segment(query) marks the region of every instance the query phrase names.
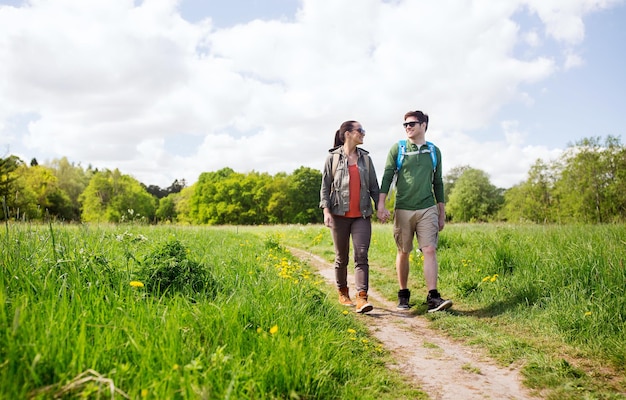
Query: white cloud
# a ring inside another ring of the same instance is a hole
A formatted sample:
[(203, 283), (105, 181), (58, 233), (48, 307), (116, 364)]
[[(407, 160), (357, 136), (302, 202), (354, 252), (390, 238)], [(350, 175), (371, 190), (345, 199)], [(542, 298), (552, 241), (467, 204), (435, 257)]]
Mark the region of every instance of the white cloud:
[(584, 64), (584, 62), (583, 57), (571, 50), (566, 50), (565, 53), (565, 59), (564, 66), (565, 70), (567, 70), (573, 68), (578, 67)]
[(440, 143), (446, 152), (442, 154), (444, 160), (452, 158), (455, 164), (447, 168), (444, 163), (444, 173), (455, 166), (467, 165), (485, 171), (490, 177), (491, 182), (496, 186), (506, 188), (526, 180), (528, 171), (537, 159), (548, 160), (556, 160), (562, 153), (561, 149), (549, 149), (544, 146), (530, 146), (525, 144), (526, 133), (518, 131), (518, 121), (502, 121), (501, 126), (505, 140), (495, 141), (485, 143), (477, 141), (465, 133), (457, 132), (446, 138)]
[(541, 43), (541, 39), (539, 33), (535, 30), (531, 30), (523, 35), (523, 39), (525, 43), (531, 47), (535, 48), (539, 46)]
[(609, 8), (615, 5), (621, 4), (624, 0), (576, 0), (572, 1), (558, 0), (526, 0), (525, 2), (530, 10), (536, 13), (545, 25), (546, 33), (553, 38), (568, 44), (578, 44), (585, 38), (585, 29), (582, 17), (588, 13)]
[[(343, 120), (358, 119), (368, 129), (364, 147), (370, 150), (380, 173), (390, 144), (403, 136), (402, 115), (410, 109), (422, 109), (432, 116), (430, 135), (444, 151), (447, 168), (482, 159), (495, 184), (506, 187), (518, 182), (538, 156), (553, 156), (556, 151), (524, 145), (524, 138), (503, 130), (502, 136), (486, 143), (475, 142), (465, 133), (488, 125), (501, 107), (512, 101), (532, 104), (533, 98), (519, 87), (544, 80), (557, 72), (553, 53), (522, 59), (515, 58), (513, 48), (523, 42), (534, 47), (543, 40), (539, 32), (522, 30), (511, 17), (525, 7), (541, 17), (548, 35), (566, 43), (569, 50), (584, 38), (583, 14), (611, 5), (609, 1), (571, 0), (467, 1), (404, 1), (360, 0), (358, 8), (349, 0), (304, 0), (293, 21), (258, 20), (224, 29), (214, 29), (210, 17), (192, 25), (177, 14), (177, 0), (135, 2), (130, 0), (33, 0), (24, 8), (0, 7), (0, 132), (4, 140), (21, 149), (26, 159), (42, 153), (47, 158), (67, 156), (70, 160), (105, 168), (118, 168), (146, 183), (167, 186), (176, 178), (194, 182), (200, 173), (228, 166), (238, 171), (288, 172), (302, 165), (320, 169), (336, 130)], [(166, 145), (185, 136), (196, 136), (200, 145), (183, 158)], [(8, 121), (20, 114), (36, 115), (23, 135), (12, 134)], [(566, 67), (577, 66), (584, 60), (572, 50), (565, 63)]]

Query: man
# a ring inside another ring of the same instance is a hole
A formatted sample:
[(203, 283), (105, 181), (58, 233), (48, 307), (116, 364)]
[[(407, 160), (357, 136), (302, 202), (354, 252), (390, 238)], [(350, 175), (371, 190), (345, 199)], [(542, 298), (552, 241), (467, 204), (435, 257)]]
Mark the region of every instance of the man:
[(441, 168), (441, 154), (439, 148), (426, 142), (425, 137), (429, 121), (428, 115), (420, 111), (410, 111), (405, 114), (403, 123), (408, 140), (393, 145), (388, 153), (379, 198), (378, 218), (385, 223), (391, 214), (385, 207), (385, 201), (395, 175), (397, 190), (394, 217), (394, 237), (397, 245), (396, 266), (400, 289), (398, 293), (398, 309), (403, 310), (409, 309), (410, 292), (408, 288), (409, 256), (413, 248), (413, 237), (417, 236), (418, 245), (424, 257), (424, 274), (428, 291), (427, 299), (428, 313), (449, 309), (452, 305), (452, 301), (442, 299), (437, 289), (438, 269), (436, 250), (438, 242), (438, 234), (445, 226), (445, 208), (444, 191)]

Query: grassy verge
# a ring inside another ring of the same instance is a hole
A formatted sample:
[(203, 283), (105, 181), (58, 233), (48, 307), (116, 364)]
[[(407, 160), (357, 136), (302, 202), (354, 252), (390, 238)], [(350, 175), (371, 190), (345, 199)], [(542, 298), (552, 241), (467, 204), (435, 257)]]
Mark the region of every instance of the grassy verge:
[(127, 398), (314, 399), (404, 399), (425, 398), (424, 394), (408, 386), (384, 365), (391, 361), (380, 345), (366, 335), (366, 330), (356, 313), (344, 313), (318, 278), (285, 251), (275, 234), (254, 234), (233, 229), (123, 226), (52, 226), (8, 225), (0, 232), (0, 398), (103, 397)]
[[(413, 312), (429, 318), (435, 327), (458, 339), (487, 349), (492, 357), (505, 365), (521, 364), (527, 386), (549, 399), (599, 398), (603, 399), (624, 398), (626, 391), (626, 267), (626, 227), (622, 225), (598, 226), (548, 226), (486, 225), (448, 225), (441, 235), (438, 256), (440, 267), (440, 291), (456, 303), (451, 312), (428, 316), (422, 303), (426, 295), (420, 253), (411, 254), (410, 284), (413, 295)], [(370, 254), (371, 284), (390, 299), (395, 299), (397, 288), (394, 263), (395, 251), (391, 226), (375, 224)], [(257, 232), (276, 232), (287, 245), (308, 249), (332, 262), (333, 257), (332, 242), (328, 229), (321, 226), (292, 226), (276, 228), (255, 228)]]

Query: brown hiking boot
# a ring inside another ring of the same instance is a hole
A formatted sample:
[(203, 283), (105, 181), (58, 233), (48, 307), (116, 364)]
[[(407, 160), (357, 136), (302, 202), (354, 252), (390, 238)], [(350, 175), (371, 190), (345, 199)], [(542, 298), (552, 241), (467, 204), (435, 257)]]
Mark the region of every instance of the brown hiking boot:
[(354, 305), (349, 296), (349, 288), (347, 287), (343, 287), (345, 288), (340, 288), (338, 292), (339, 294), (339, 303), (345, 306), (350, 306), (350, 307), (354, 306)]
[(373, 307), (368, 301), (368, 297), (367, 292), (363, 291), (362, 291), (358, 293), (356, 301), (356, 312), (359, 313), (365, 313), (370, 311), (374, 308)]

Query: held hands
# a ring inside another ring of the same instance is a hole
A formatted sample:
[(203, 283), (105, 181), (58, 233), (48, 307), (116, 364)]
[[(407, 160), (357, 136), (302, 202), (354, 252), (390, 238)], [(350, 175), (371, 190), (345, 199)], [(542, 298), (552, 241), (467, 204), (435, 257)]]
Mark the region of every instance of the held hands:
[(386, 223), (390, 216), (390, 212), (383, 206), (381, 206), (377, 211), (377, 217), (382, 223)]

